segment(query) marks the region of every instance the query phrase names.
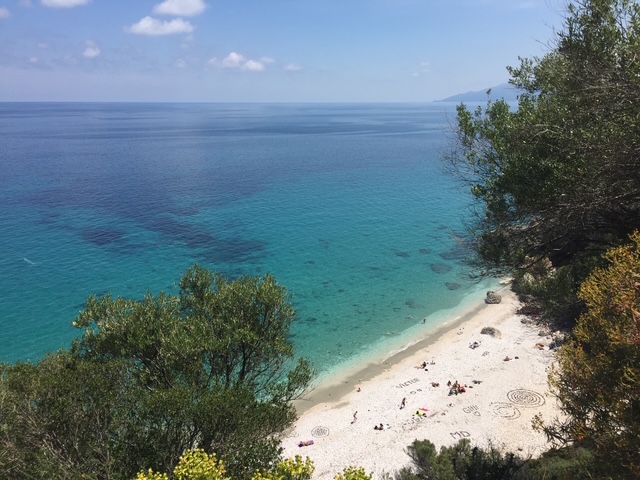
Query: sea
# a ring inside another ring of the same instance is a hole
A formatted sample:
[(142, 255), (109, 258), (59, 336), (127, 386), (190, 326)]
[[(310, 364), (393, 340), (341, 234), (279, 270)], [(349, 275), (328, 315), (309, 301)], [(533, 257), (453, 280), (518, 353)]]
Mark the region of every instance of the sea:
[(472, 280), (460, 240), (469, 217), (470, 195), (443, 168), (442, 154), (451, 144), (451, 126), (455, 118), (455, 105), (445, 103), (415, 104), (270, 104), (0, 103), (0, 362), (34, 361), (69, 345), (79, 333), (71, 325), (90, 295), (142, 298), (147, 292), (177, 294), (180, 278), (195, 262), (232, 278), (272, 274), (287, 290), (297, 314), (290, 333), (298, 355), (308, 357), (321, 374), (404, 348), (483, 299), (488, 285)]

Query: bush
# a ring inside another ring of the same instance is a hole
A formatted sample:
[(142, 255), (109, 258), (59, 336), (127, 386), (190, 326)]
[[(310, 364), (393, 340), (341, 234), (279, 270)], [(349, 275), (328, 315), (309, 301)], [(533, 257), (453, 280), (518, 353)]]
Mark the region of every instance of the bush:
[(482, 480), (507, 480), (524, 478), (519, 475), (527, 461), (511, 453), (502, 454), (498, 449), (491, 447), (486, 450), (476, 447), (472, 447), (469, 439), (462, 439), (452, 447), (442, 447), (438, 453), (434, 444), (427, 440), (415, 441), (407, 450), (412, 460), (414, 469), (403, 468), (396, 475), (396, 480)]

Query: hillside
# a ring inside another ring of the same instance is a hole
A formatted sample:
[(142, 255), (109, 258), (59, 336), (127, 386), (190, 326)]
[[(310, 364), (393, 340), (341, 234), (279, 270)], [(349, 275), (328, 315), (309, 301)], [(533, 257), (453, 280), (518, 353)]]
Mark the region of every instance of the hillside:
[[(507, 101), (516, 101), (517, 99), (518, 90), (508, 83), (504, 83), (493, 87), (478, 91), (471, 91), (454, 95), (440, 100), (436, 100), (436, 102), (484, 102), (489, 98), (495, 100), (503, 98)], [(486, 94), (490, 89), (490, 95)]]

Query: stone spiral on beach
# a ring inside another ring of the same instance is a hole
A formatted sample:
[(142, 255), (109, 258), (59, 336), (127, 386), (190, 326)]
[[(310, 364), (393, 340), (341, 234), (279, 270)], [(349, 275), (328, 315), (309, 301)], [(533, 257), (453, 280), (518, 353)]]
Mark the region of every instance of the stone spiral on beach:
[(509, 401), (518, 406), (525, 407), (539, 407), (545, 404), (545, 398), (540, 394), (534, 391), (523, 389), (517, 389), (508, 392), (507, 397)]
[(519, 410), (514, 404), (506, 402), (497, 402), (491, 404), (492, 411), (495, 416), (501, 417), (507, 419), (513, 420), (518, 418), (521, 416), (521, 412)]
[(312, 436), (319, 438), (320, 437), (325, 437), (329, 436), (330, 433), (329, 428), (322, 426), (315, 426), (311, 431)]

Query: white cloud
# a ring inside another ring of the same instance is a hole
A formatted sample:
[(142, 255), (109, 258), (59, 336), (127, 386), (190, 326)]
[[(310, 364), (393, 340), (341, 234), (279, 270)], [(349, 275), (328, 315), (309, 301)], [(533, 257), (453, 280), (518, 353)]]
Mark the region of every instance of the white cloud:
[(294, 63), (291, 63), (284, 66), (284, 70), (292, 72), (299, 71), (303, 70), (303, 67)]
[(186, 61), (180, 58), (181, 59), (176, 60), (175, 65), (178, 68), (186, 68), (187, 65)]
[(270, 57), (266, 57), (266, 56), (260, 58), (260, 62), (264, 64), (270, 64), (275, 63), (275, 59), (274, 59)]
[(185, 16), (196, 16), (204, 12), (207, 6), (203, 0), (166, 0), (154, 6), (153, 13), (160, 15)]
[(222, 62), (222, 66), (226, 68), (235, 68), (241, 66), (242, 63), (246, 61), (242, 55), (235, 52), (231, 52)]
[(9, 18), (11, 15), (11, 14), (8, 8), (4, 7), (0, 7), (0, 20)]
[(424, 62), (420, 62), (420, 72), (415, 72), (410, 75), (413, 77), (419, 77), (423, 75), (423, 74), (427, 74), (431, 72), (431, 65), (429, 62), (423, 61)]
[(42, 5), (46, 7), (55, 8), (72, 8), (89, 4), (91, 0), (41, 0)]
[(248, 60), (241, 68), (244, 70), (253, 71), (264, 71), (265, 67), (264, 64), (257, 61), (252, 60)]
[(181, 19), (174, 19), (170, 21), (161, 21), (151, 17), (147, 16), (129, 27), (125, 27), (125, 31), (134, 34), (141, 35), (156, 36), (176, 34), (189, 33), (193, 32), (196, 29), (189, 22)]
[(242, 55), (232, 51), (227, 57), (220, 61), (213, 57), (208, 63), (209, 65), (221, 68), (242, 70), (255, 72), (264, 71), (266, 67), (264, 62), (255, 60), (247, 59)]
[(86, 40), (86, 46), (83, 52), (83, 56), (86, 58), (92, 59), (98, 57), (101, 53), (100, 49), (99, 48), (96, 43), (90, 40)]

